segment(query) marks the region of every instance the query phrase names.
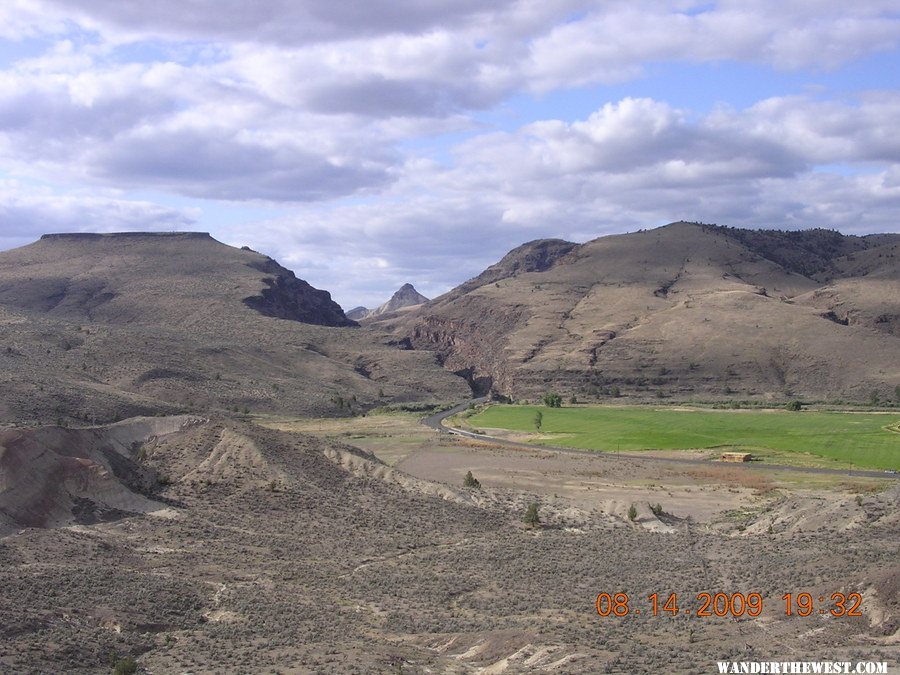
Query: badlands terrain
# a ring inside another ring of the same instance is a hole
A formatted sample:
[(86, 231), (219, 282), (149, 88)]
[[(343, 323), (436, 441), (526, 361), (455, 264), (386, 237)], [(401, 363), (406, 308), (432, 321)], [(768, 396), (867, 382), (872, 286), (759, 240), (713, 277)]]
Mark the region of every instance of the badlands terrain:
[[(855, 238), (827, 232), (765, 233), (677, 223), (666, 228), (577, 244), (550, 240), (526, 244), (475, 279), (430, 302), (384, 312), (357, 325), (329, 297), (261, 253), (229, 247), (201, 234), (54, 236), (0, 255), (0, 604), (0, 673), (110, 673), (128, 657), (147, 673), (599, 673), (716, 672), (716, 660), (873, 660), (897, 666), (900, 619), (900, 488), (893, 475), (814, 474), (679, 460), (699, 453), (584, 453), (509, 447), (450, 435), (421, 425), (421, 417), (491, 388), (504, 396), (534, 399), (552, 387), (594, 400), (663, 404), (701, 399), (783, 403), (789, 396), (853, 411), (875, 391), (887, 402), (899, 381), (897, 236)], [(783, 593), (861, 594), (861, 616), (785, 615)], [(698, 593), (761, 593), (760, 617), (696, 616)], [(628, 593), (633, 611), (623, 617), (599, 617), (594, 602), (603, 593)], [(646, 597), (676, 592), (685, 614), (653, 616)], [(522, 518), (530, 504), (538, 504), (540, 525), (527, 527)], [(887, 420), (900, 421), (891, 405), (881, 406)], [(481, 486), (462, 487), (470, 470)]]
[[(2, 672), (110, 672), (115, 659), (131, 654), (147, 672), (449, 673), (552, 672), (566, 673), (711, 672), (715, 659), (870, 659), (897, 663), (898, 487), (848, 478), (807, 486), (720, 466), (699, 469), (629, 458), (557, 456), (550, 452), (523, 452), (435, 437), (412, 418), (389, 414), (345, 422), (269, 420), (266, 426), (191, 418), (145, 419), (79, 433), (49, 430), (7, 432), (3, 440), (4, 501), (20, 507), (0, 544), (3, 632), (0, 660)], [(682, 605), (697, 610), (696, 594), (704, 591), (763, 593), (766, 605), (759, 619), (650, 616), (647, 595), (677, 591)], [(785, 617), (781, 595), (802, 590), (818, 595), (858, 592), (865, 598), (860, 618)], [(603, 592), (627, 592), (644, 612), (619, 618), (597, 616), (593, 600)], [(82, 468), (56, 483), (23, 468), (39, 447), (57, 467), (75, 459)], [(354, 441), (392, 446), (394, 467), (347, 443)], [(526, 530), (520, 518), (531, 501), (539, 502), (543, 527)], [(460, 488), (467, 469), (483, 482), (480, 490)], [(625, 516), (630, 504), (640, 507), (635, 522)], [(647, 506), (659, 502), (664, 510), (658, 517)], [(296, 431), (318, 429), (319, 439)]]

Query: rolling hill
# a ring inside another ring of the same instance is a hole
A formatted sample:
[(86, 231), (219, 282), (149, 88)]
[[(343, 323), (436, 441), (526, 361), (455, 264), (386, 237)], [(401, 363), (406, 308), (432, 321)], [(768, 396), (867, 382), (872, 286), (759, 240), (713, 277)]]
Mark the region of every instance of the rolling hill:
[(680, 222), (656, 229), (599, 238), (580, 245), (559, 240), (539, 240), (519, 246), (480, 275), (406, 315), (384, 319), (380, 325), (417, 348), (438, 350), (447, 368), (467, 377), (476, 392), (497, 391), (516, 398), (534, 396), (551, 389), (588, 397), (606, 397), (619, 394), (638, 397), (783, 399), (789, 397), (865, 400), (875, 394), (882, 400), (893, 398), (900, 379), (900, 235), (849, 236), (826, 230), (792, 232), (749, 230)]

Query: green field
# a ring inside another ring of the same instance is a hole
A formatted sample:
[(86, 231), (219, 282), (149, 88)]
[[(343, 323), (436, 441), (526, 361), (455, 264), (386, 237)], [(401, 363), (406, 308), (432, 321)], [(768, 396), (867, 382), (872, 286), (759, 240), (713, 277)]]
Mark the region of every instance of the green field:
[(877, 469), (900, 468), (900, 433), (885, 428), (900, 423), (900, 415), (867, 413), (762, 411), (675, 410), (662, 408), (591, 406), (553, 408), (533, 406), (493, 405), (466, 421), (480, 430), (493, 428), (535, 433), (534, 414), (540, 410), (543, 417), (538, 443), (574, 448), (613, 451), (723, 448), (727, 447), (745, 449), (769, 461), (781, 463), (864, 467)]

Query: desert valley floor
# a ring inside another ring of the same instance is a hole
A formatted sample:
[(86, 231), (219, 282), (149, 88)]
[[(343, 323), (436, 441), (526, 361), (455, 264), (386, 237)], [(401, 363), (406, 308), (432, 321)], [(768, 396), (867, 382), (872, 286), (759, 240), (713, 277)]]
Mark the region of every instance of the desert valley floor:
[[(423, 673), (555, 672), (560, 673), (711, 672), (716, 660), (864, 659), (897, 663), (898, 587), (897, 543), (900, 534), (895, 481), (848, 477), (800, 478), (741, 472), (721, 465), (699, 470), (647, 460), (520, 451), (438, 435), (408, 414), (342, 420), (209, 421), (198, 417), (147, 419), (94, 430), (81, 454), (127, 441), (137, 463), (159, 474), (161, 484), (117, 510), (85, 496), (77, 524), (55, 529), (16, 528), (0, 540), (1, 627), (0, 668), (3, 672), (109, 672), (117, 659), (130, 654), (146, 672)], [(757, 618), (650, 615), (648, 594), (677, 592), (682, 608), (697, 609), (697, 593), (762, 593), (765, 611)], [(817, 595), (860, 592), (862, 617), (785, 616), (781, 595), (802, 590)], [(594, 603), (600, 592), (629, 593), (632, 612), (623, 618), (598, 616)], [(52, 517), (54, 496), (28, 485), (33, 518)], [(528, 530), (521, 517), (530, 502), (539, 502), (542, 527)], [(481, 490), (460, 488), (467, 469), (481, 479)], [(26, 449), (28, 432), (17, 443), (6, 437), (6, 447)], [(45, 437), (43, 443), (62, 452), (63, 442)], [(632, 503), (639, 508), (634, 523), (625, 514)]]

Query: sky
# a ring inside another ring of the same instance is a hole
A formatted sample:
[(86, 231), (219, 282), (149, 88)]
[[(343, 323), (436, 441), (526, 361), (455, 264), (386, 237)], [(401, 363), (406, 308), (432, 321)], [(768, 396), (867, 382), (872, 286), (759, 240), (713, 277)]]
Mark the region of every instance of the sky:
[(851, 235), (900, 230), (900, 11), (897, 0), (553, 0), (154, 0), (4, 0), (0, 5), (0, 250), (27, 244), (46, 232), (206, 230), (221, 241), (270, 254), (316, 287), (327, 289), (344, 308), (379, 305), (406, 281), (432, 298), (471, 277), (523, 242), (552, 236), (579, 241), (686, 220), (743, 227), (834, 228)]

